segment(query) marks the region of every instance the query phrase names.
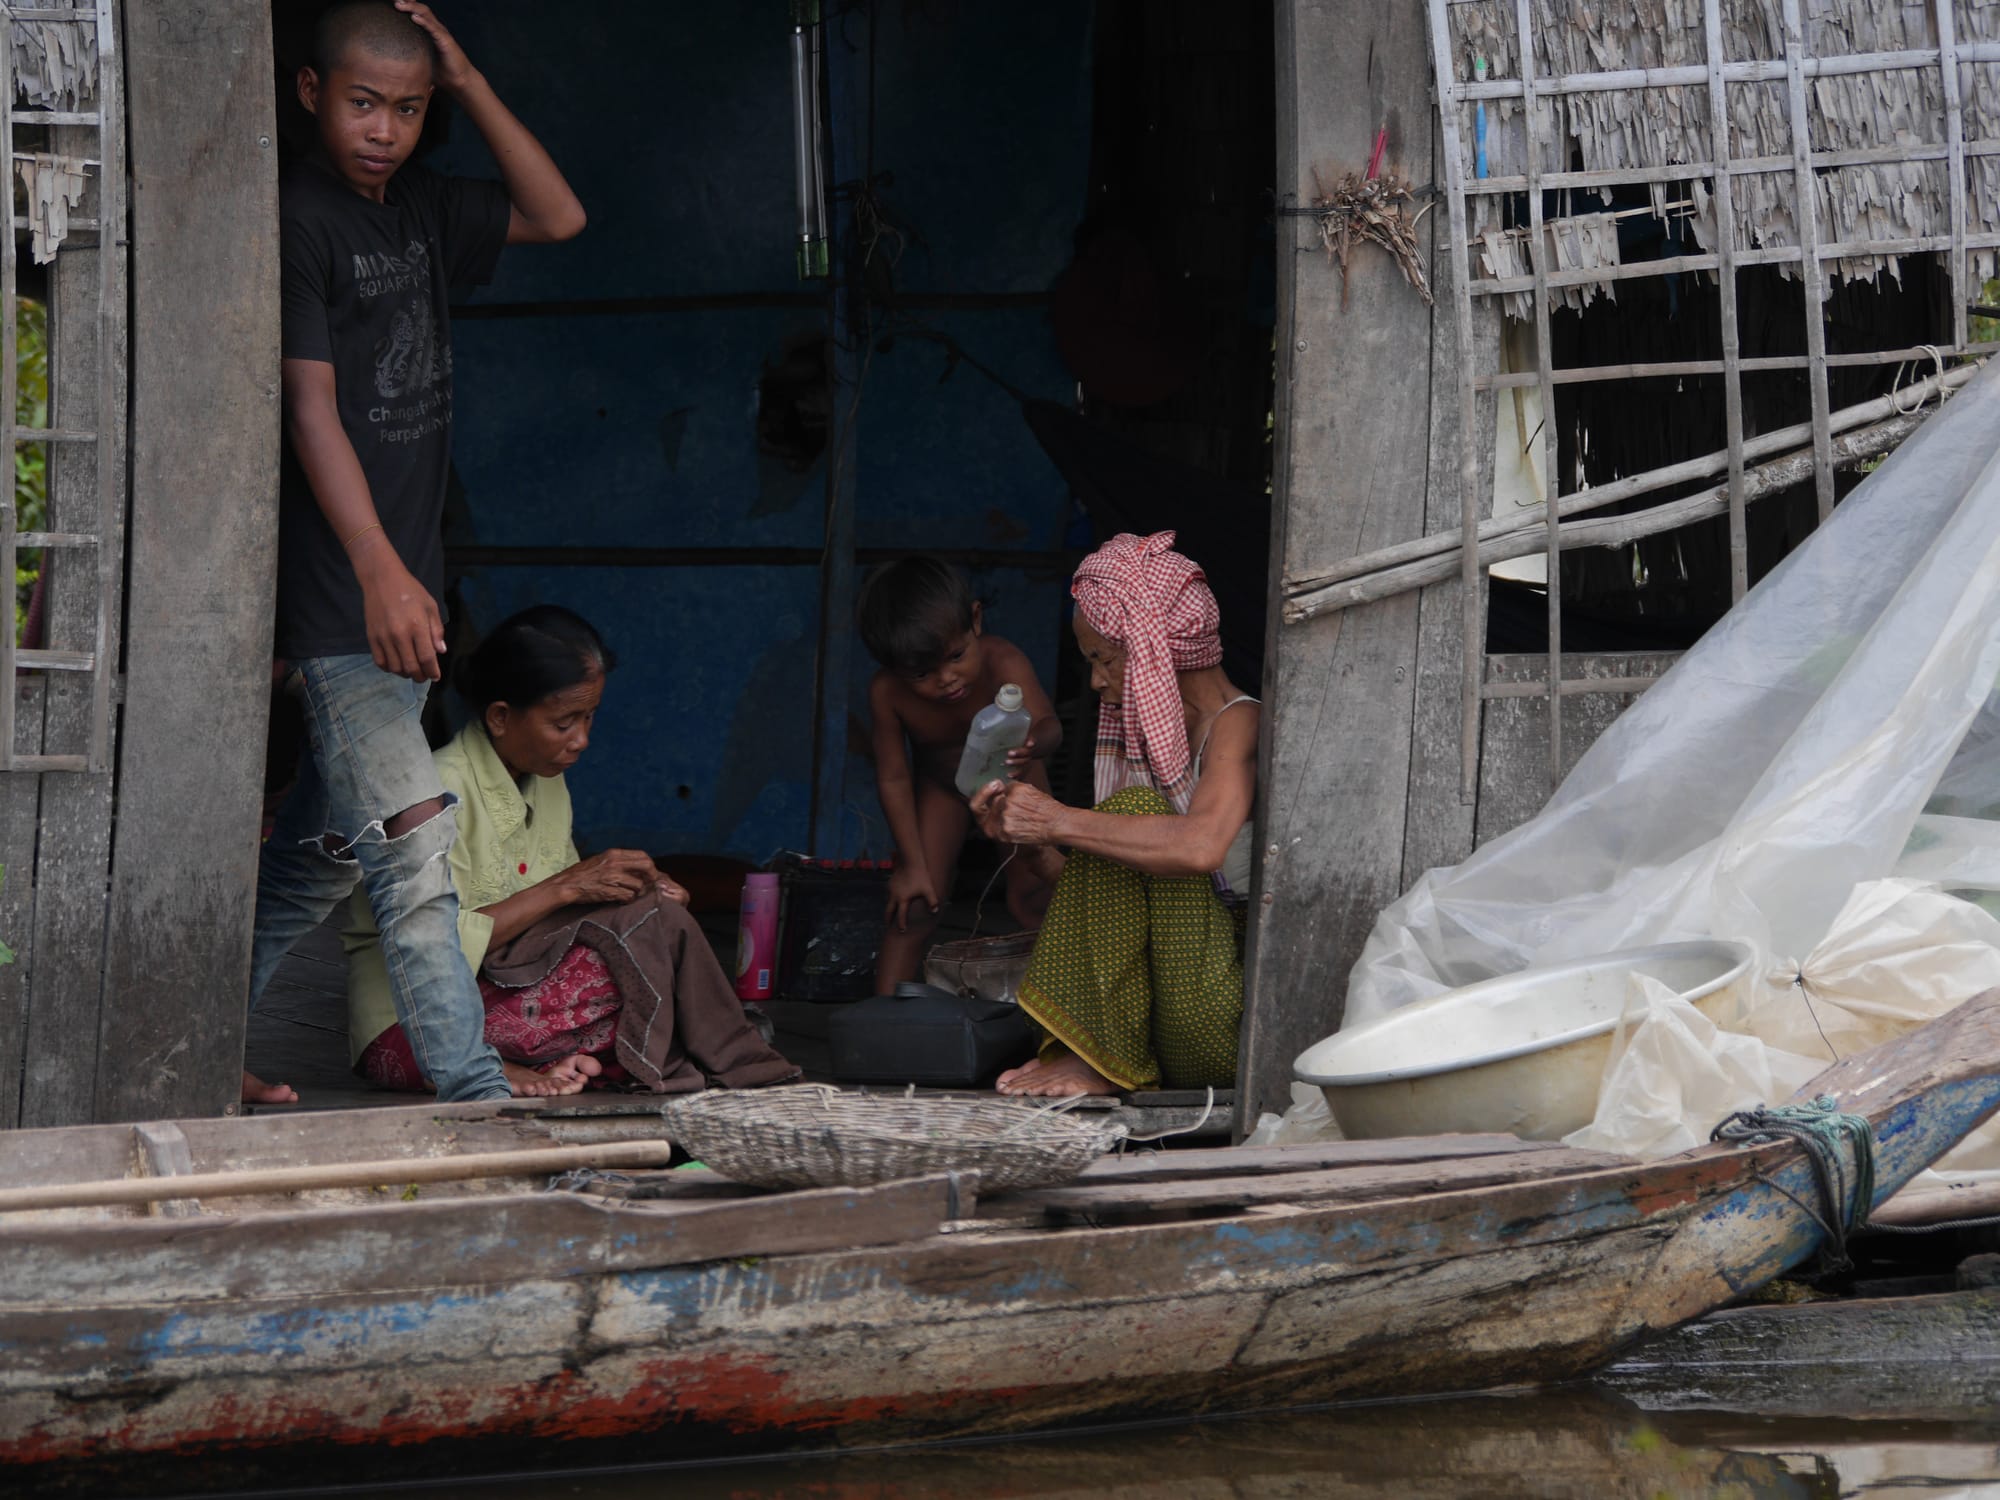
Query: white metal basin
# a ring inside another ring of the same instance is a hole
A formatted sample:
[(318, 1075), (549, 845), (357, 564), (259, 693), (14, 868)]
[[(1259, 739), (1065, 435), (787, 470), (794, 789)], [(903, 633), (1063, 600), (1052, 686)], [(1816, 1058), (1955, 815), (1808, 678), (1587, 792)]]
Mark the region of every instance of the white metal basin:
[(1725, 940), (1660, 945), (1536, 968), (1456, 989), (1323, 1039), (1298, 1057), (1293, 1067), (1298, 1080), (1321, 1087), (1342, 1133), (1356, 1139), (1462, 1132), (1509, 1132), (1527, 1139), (1556, 1139), (1589, 1123), (1596, 1111), (1598, 1087), (1633, 974), (1651, 976), (1693, 1003), (1710, 1019), (1728, 1027), (1747, 989), (1753, 955), (1748, 945)]

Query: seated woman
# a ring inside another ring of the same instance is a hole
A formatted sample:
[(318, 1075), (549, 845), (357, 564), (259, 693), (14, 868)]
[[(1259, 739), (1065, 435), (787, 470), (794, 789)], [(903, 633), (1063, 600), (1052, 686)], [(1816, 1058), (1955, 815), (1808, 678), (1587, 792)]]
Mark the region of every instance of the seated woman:
[[(702, 932), (685, 910), (687, 894), (639, 851), (611, 850), (580, 860), (571, 838), (571, 803), (563, 775), (584, 752), (613, 658), (591, 625), (559, 606), (537, 606), (505, 619), (462, 663), (456, 685), (477, 716), (434, 757), (445, 788), (456, 797), (457, 835), (448, 858), (460, 905), (458, 938), (485, 998), (485, 1029), (518, 1093), (563, 1094), (611, 1082), (661, 1092), (695, 1091), (709, 1082), (736, 1088), (791, 1081), (800, 1071), (761, 1040)], [(350, 1038), (357, 1072), (386, 1088), (429, 1089), (394, 1011), (383, 957), (367, 902), (356, 896), (350, 931)]]
[(1118, 535), (1083, 562), (1073, 579), (1074, 630), (1101, 701), (1093, 810), (1071, 809), (1023, 781), (989, 783), (972, 806), (988, 836), (1020, 848), (1057, 887), (1020, 992), (1020, 1003), (1047, 1035), (1038, 1058), (998, 1078), (1002, 1093), (1054, 1096), (1160, 1087), (1234, 1086), (1242, 999), (1243, 904), (1248, 891), (1260, 709), (1222, 672), (1218, 608), (1199, 566), (1172, 550), (1173, 532)]

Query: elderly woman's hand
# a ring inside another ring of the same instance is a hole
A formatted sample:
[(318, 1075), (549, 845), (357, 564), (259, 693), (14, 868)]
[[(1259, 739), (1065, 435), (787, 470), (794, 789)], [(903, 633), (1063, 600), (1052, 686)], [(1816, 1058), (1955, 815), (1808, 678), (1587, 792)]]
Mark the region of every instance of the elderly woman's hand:
[(1059, 823), (1066, 809), (1064, 805), (1030, 783), (1019, 781), (996, 781), (987, 784), (971, 800), (971, 809), (983, 832), (998, 842), (1032, 846), (1050, 846), (1059, 842)]
[(680, 889), (658, 871), (649, 855), (635, 850), (613, 849), (593, 855), (566, 869), (553, 879), (559, 886), (565, 904), (591, 904), (622, 903), (640, 895), (649, 885), (657, 886), (668, 899), (681, 900), (683, 896), (673, 894)]

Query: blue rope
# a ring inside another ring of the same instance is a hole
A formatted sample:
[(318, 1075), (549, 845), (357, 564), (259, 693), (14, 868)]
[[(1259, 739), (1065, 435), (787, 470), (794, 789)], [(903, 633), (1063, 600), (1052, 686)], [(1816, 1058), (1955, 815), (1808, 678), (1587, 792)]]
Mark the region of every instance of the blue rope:
[[(1798, 1142), (1811, 1162), (1819, 1192), (1819, 1209), (1806, 1203), (1777, 1184), (1770, 1183), (1812, 1217), (1826, 1238), (1821, 1253), (1827, 1270), (1839, 1271), (1853, 1264), (1847, 1248), (1848, 1236), (1869, 1227), (1867, 1220), (1873, 1202), (1875, 1178), (1874, 1139), (1870, 1122), (1863, 1116), (1841, 1112), (1832, 1096), (1822, 1095), (1806, 1104), (1766, 1107), (1734, 1112), (1715, 1127), (1710, 1140), (1737, 1143), (1787, 1139)], [(1854, 1163), (1853, 1181), (1849, 1183), (1846, 1163), (1850, 1152)]]

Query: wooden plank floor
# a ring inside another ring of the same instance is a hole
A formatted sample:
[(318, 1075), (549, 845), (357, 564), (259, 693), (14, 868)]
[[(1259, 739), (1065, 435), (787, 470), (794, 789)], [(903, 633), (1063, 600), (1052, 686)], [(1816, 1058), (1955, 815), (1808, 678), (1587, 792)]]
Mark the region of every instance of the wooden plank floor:
[(349, 1067), (346, 988), (347, 963), (340, 944), (338, 923), (346, 917), (344, 905), (329, 922), (307, 936), (281, 965), (248, 1024), (245, 1067), (267, 1081), (290, 1083), (301, 1096), (302, 1106), (262, 1107), (330, 1109), (413, 1103), (415, 1096), (378, 1090), (354, 1074)]

